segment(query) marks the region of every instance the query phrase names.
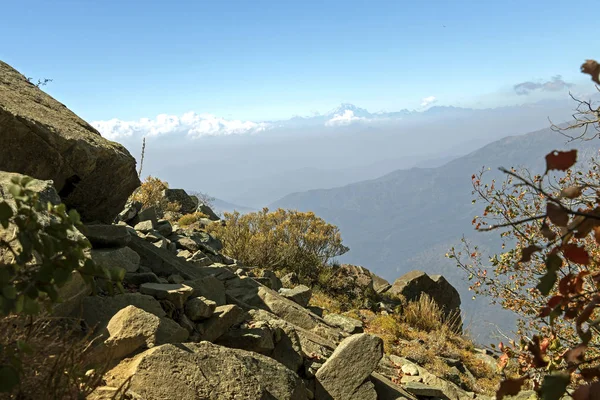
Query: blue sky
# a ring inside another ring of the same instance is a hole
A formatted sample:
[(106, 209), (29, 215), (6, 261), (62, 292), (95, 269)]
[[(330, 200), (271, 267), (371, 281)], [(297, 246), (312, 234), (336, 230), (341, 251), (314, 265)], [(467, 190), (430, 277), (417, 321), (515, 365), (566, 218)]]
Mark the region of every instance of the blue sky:
[(325, 112), (342, 102), (351, 102), (372, 111), (419, 107), (422, 98), (434, 96), (440, 104), (471, 106), (524, 102), (528, 96), (516, 96), (511, 86), (524, 81), (546, 81), (557, 74), (570, 83), (583, 80), (578, 67), (587, 58), (598, 57), (584, 33), (597, 24), (596, 2), (538, 1), (406, 1), (314, 0), (162, 1), (67, 1), (23, 0), (3, 3), (2, 12), (0, 58), (30, 77), (55, 79), (44, 89), (87, 120), (154, 118), (159, 113), (180, 115), (187, 111), (255, 121), (305, 115), (313, 111)]

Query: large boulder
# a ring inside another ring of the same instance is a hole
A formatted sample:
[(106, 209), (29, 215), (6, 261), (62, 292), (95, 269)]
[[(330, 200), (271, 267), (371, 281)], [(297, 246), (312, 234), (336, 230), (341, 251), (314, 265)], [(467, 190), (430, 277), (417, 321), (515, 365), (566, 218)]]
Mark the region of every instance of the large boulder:
[(377, 366), (383, 355), (383, 340), (377, 336), (364, 333), (351, 336), (342, 341), (331, 356), (316, 373), (317, 384), (316, 399), (350, 400), (355, 399), (378, 399), (373, 383), (367, 380)]
[(206, 342), (175, 345), (168, 344), (151, 348), (133, 358), (124, 361), (107, 373), (107, 383), (114, 387), (118, 387), (129, 378), (128, 388), (145, 400), (158, 400), (174, 398), (181, 400), (212, 399), (224, 399), (255, 400), (259, 399), (304, 400), (309, 398), (309, 394), (302, 379), (283, 365), (265, 356), (243, 350), (226, 348)]
[(112, 222), (123, 208), (129, 196), (140, 184), (136, 169), (136, 161), (122, 145), (103, 138), (97, 130), (76, 115), (65, 106), (29, 82), (27, 78), (7, 64), (0, 61), (0, 170), (20, 173), (44, 180), (52, 180), (62, 200), (68, 207), (77, 209), (84, 221)]
[[(447, 318), (460, 318), (460, 308), (461, 302), (459, 293), (442, 275), (435, 275), (429, 276), (424, 272), (415, 270), (407, 273), (396, 280), (392, 286), (387, 292), (394, 295), (402, 296), (408, 301), (417, 301), (423, 293), (429, 295), (442, 310)], [(462, 325), (459, 321), (457, 325)]]
[(193, 197), (188, 195), (185, 190), (181, 189), (165, 189), (162, 194), (164, 199), (169, 202), (174, 202), (178, 203), (181, 207), (180, 212), (183, 214), (188, 214), (193, 213), (196, 209), (198, 205), (197, 199)]

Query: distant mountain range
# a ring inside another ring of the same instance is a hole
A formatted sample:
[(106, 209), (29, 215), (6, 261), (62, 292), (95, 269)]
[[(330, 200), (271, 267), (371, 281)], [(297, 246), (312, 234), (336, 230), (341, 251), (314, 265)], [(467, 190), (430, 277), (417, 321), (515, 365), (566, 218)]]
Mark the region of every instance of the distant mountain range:
[[(313, 212), (339, 227), (345, 244), (350, 247), (350, 252), (342, 257), (340, 261), (362, 265), (391, 281), (413, 269), (442, 274), (460, 290), (468, 321), (476, 322), (471, 329), (484, 340), (489, 339), (490, 326), (486, 321), (508, 331), (512, 327), (513, 316), (506, 312), (491, 312), (485, 298), (473, 302), (462, 272), (444, 255), (452, 245), (458, 245), (463, 234), (493, 253), (500, 251), (497, 233), (485, 234), (474, 232), (470, 220), (481, 211), (479, 204), (472, 205), (471, 175), (485, 166), (491, 168), (488, 178), (499, 177), (498, 167), (524, 166), (543, 173), (544, 157), (551, 150), (565, 148), (565, 137), (548, 129), (522, 135), (503, 138), (436, 168), (415, 168), (398, 170), (376, 179), (368, 180), (330, 189), (313, 190), (291, 194), (271, 204), (271, 208), (281, 207)], [(566, 148), (580, 148), (582, 157), (597, 154), (597, 141), (572, 143)]]

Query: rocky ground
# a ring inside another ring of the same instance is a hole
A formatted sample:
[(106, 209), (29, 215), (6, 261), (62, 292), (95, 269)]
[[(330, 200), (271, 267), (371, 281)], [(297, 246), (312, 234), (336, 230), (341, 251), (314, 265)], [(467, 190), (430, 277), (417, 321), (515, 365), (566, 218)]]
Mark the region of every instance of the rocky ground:
[[(60, 294), (65, 301), (54, 309), (55, 316), (80, 318), (83, 328), (101, 336), (92, 349), (93, 357), (108, 365), (100, 386), (87, 398), (97, 400), (114, 398), (117, 393), (131, 399), (339, 399), (421, 399), (436, 398), (454, 400), (489, 398), (483, 390), (471, 391), (478, 373), (460, 360), (436, 355), (436, 359), (460, 378), (439, 377), (409, 352), (399, 350), (427, 346), (427, 332), (408, 334), (406, 340), (385, 341), (384, 329), (374, 322), (399, 312), (397, 298), (415, 302), (426, 292), (447, 316), (460, 311), (460, 299), (455, 289), (442, 277), (414, 271), (391, 284), (362, 267), (344, 265), (339, 268), (336, 290), (355, 297), (369, 291), (369, 304), (354, 312), (338, 313), (315, 300), (313, 289), (300, 284), (293, 275), (279, 276), (270, 271), (242, 265), (222, 253), (222, 243), (202, 228), (220, 219), (208, 207), (182, 190), (169, 189), (162, 192), (166, 200), (180, 202), (186, 213), (199, 211), (208, 216), (190, 228), (176, 225), (152, 208), (142, 210), (141, 204), (127, 200), (139, 182), (135, 169), (135, 160), (121, 145), (103, 139), (99, 133), (8, 65), (0, 62), (0, 172), (0, 197), (9, 198), (6, 188), (13, 173), (27, 174), (39, 179), (34, 188), (53, 201), (62, 201), (80, 212), (86, 225), (82, 233), (92, 242), (90, 257), (99, 264), (125, 268), (124, 293), (111, 295), (101, 292), (94, 295), (76, 274)], [(492, 375), (497, 361), (490, 355), (473, 347), (467, 349), (487, 373)], [(457, 320), (453, 331), (461, 330)]]

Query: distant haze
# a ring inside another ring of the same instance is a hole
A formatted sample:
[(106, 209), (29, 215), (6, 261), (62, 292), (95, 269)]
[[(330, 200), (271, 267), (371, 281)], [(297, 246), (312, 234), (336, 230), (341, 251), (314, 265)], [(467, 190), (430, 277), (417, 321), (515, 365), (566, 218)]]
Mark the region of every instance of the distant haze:
[(407, 111), (372, 113), (351, 104), (344, 104), (326, 115), (250, 124), (235, 123), (227, 134), (223, 134), (222, 129), (229, 129), (227, 123), (215, 122), (216, 129), (221, 129), (220, 134), (198, 136), (190, 132), (194, 129), (214, 129), (202, 123), (204, 117), (168, 118), (134, 123), (122, 121), (97, 121), (93, 123), (103, 134), (124, 144), (139, 161), (142, 137), (147, 136), (143, 175), (154, 175), (169, 182), (172, 186), (206, 192), (222, 200), (255, 209), (263, 207), (292, 192), (339, 186), (368, 179), (373, 179), (397, 169), (415, 166), (437, 166), (504, 136), (528, 132), (549, 126), (548, 117), (560, 122), (569, 118), (573, 104), (569, 101), (553, 100), (525, 105), (492, 109), (467, 109), (451, 107), (433, 107), (423, 112)]

